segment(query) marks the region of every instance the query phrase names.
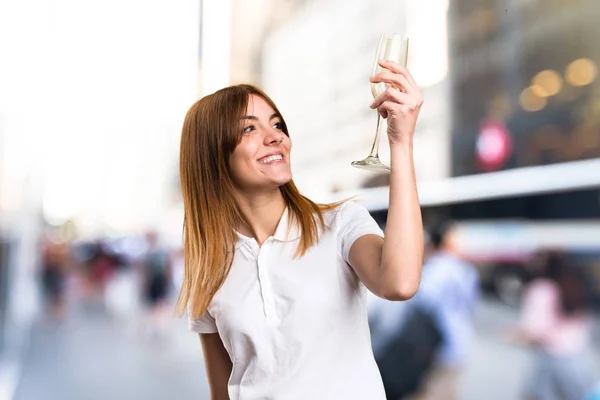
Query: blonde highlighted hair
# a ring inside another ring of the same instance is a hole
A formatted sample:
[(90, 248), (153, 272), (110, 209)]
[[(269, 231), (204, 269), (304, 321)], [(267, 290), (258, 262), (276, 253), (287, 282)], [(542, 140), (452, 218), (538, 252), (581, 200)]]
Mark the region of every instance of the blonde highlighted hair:
[[(188, 306), (192, 317), (197, 318), (204, 313), (218, 289), (222, 286), (230, 270), (237, 240), (236, 228), (244, 221), (233, 195), (233, 184), (229, 166), (230, 156), (241, 139), (240, 117), (245, 113), (250, 96), (255, 95), (262, 97), (281, 118), (284, 133), (289, 136), (287, 125), (273, 101), (262, 90), (250, 85), (237, 85), (222, 89), (197, 101), (188, 111), (184, 121), (180, 147), (180, 178), (184, 209), (183, 241), (185, 260), (185, 272), (176, 308), (177, 315), (182, 315)], [(291, 180), (279, 188), (289, 210), (291, 223), (297, 224), (301, 234), (296, 256), (301, 258), (307, 250), (318, 242), (319, 228), (326, 229), (323, 214), (342, 203), (328, 204), (317, 204), (301, 194)]]

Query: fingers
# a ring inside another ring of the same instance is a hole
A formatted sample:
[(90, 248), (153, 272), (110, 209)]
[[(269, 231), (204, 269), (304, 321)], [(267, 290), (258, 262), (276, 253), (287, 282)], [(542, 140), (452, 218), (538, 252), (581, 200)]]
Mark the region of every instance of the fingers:
[(390, 87), (388, 87), (382, 94), (378, 96), (370, 106), (372, 109), (381, 107), (385, 102), (393, 103), (396, 105), (401, 105), (407, 107), (411, 109), (415, 109), (421, 106), (422, 102), (422, 96), (409, 93), (405, 93)]
[(405, 76), (393, 73), (388, 71), (385, 71), (380, 73), (375, 76), (369, 78), (370, 82), (375, 83), (385, 83), (391, 86), (399, 89), (404, 92), (411, 93), (415, 92), (415, 88), (413, 86)]
[(378, 61), (384, 70), (374, 76), (370, 77), (370, 82), (375, 83), (384, 83), (388, 85), (387, 89), (373, 101), (370, 107), (374, 109), (377, 108), (381, 117), (386, 118), (390, 115), (405, 115), (403, 116), (417, 115), (423, 102), (423, 97), (419, 88), (414, 79), (407, 69), (397, 63), (389, 61)]
[(379, 60), (379, 65), (383, 68), (395, 74), (403, 75), (410, 83), (413, 88), (418, 90), (418, 85), (414, 79), (412, 75), (407, 68), (398, 63), (391, 61)]

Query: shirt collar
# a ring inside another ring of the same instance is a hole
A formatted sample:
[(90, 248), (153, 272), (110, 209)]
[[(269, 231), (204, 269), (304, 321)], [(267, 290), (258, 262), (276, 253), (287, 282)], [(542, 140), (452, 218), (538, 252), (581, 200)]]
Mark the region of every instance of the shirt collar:
[[(281, 217), (274, 234), (273, 239), (280, 242), (290, 242), (296, 240), (300, 237), (300, 229), (296, 221), (290, 221), (289, 208), (286, 207)], [(238, 236), (238, 240), (235, 246), (236, 250), (237, 249), (250, 240), (254, 240), (254, 238), (246, 236), (236, 231), (236, 233)], [(291, 225), (288, 224), (291, 222)]]

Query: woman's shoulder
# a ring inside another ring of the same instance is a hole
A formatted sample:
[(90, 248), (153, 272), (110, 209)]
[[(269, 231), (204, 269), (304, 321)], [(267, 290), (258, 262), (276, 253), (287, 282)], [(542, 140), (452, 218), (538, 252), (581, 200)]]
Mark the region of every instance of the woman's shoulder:
[(366, 212), (368, 212), (364, 206), (356, 199), (349, 199), (341, 202), (337, 203), (328, 204), (324, 214), (341, 215), (358, 211), (363, 210)]
[(336, 203), (328, 205), (326, 209), (323, 211), (323, 215), (326, 221), (330, 223), (339, 223), (352, 218), (352, 216), (361, 213), (368, 213), (365, 207), (357, 201), (350, 199), (340, 203)]
[(324, 219), (327, 226), (330, 230), (344, 237), (356, 235), (375, 234), (383, 237), (382, 229), (375, 220), (366, 207), (353, 198), (338, 205), (333, 209), (329, 213)]

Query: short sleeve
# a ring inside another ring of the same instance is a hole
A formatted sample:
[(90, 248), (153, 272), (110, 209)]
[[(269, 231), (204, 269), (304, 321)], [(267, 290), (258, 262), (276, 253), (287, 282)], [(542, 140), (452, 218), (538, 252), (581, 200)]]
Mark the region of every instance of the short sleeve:
[(351, 201), (348, 201), (342, 205), (338, 213), (338, 249), (340, 249), (342, 258), (348, 263), (349, 253), (353, 243), (362, 236), (369, 234), (374, 234), (383, 237), (384, 235), (382, 230), (364, 206)]
[(189, 329), (195, 332), (200, 333), (206, 334), (213, 333), (217, 333), (218, 331), (215, 319), (210, 314), (208, 310), (206, 311), (197, 319), (192, 318), (191, 314), (188, 309), (188, 323)]

